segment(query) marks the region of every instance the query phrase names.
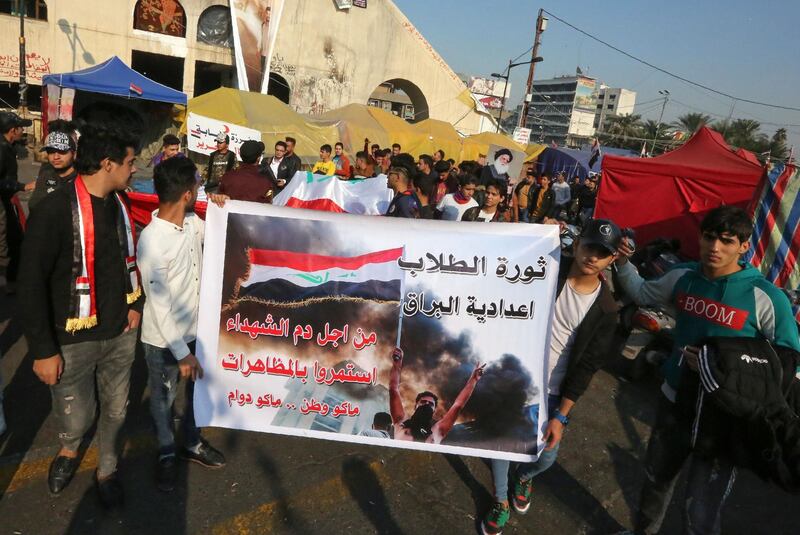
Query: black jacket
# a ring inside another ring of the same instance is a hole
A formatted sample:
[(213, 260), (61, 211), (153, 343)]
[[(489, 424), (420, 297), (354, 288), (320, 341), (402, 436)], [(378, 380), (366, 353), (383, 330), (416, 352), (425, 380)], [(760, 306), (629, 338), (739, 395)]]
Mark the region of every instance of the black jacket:
[(686, 370), (677, 402), (684, 411), (693, 410), (694, 418), (692, 441), (695, 454), (705, 458), (724, 458), (739, 467), (750, 469), (764, 479), (773, 482), (785, 490), (800, 492), (800, 418), (788, 401), (798, 388), (795, 371), (800, 355), (791, 349), (772, 347), (766, 340), (754, 338), (718, 338), (708, 339), (702, 347), (698, 373)]
[[(47, 358), (60, 352), (60, 346), (89, 341), (108, 340), (121, 334), (126, 326), (129, 309), (142, 311), (144, 298), (140, 298), (130, 306), (126, 299), (126, 269), (116, 225), (120, 206), (111, 194), (104, 199), (91, 196), (95, 233), (95, 285), (98, 326), (69, 334), (65, 329), (67, 319), (70, 314), (70, 293), (73, 263), (75, 254), (70, 187), (60, 187), (45, 197), (31, 214), (22, 248), (19, 282), (19, 294), (26, 297), (18, 302), (18, 308), (31, 355), (35, 359)], [(122, 193), (124, 202), (128, 202), (127, 197)]]
[(18, 182), (18, 166), (16, 149), (0, 134), (0, 193), (10, 196), (24, 189), (24, 185)]
[(77, 176), (77, 171), (73, 170), (70, 174), (65, 177), (61, 177), (56, 171), (51, 164), (45, 162), (41, 167), (35, 183), (35, 189), (28, 202), (29, 210), (35, 206), (49, 194), (62, 185), (72, 182)]
[[(560, 388), (561, 396), (576, 402), (583, 395), (595, 373), (610, 361), (611, 355), (610, 348), (616, 329), (618, 318), (618, 308), (608, 284), (603, 280), (599, 295), (578, 327), (569, 360), (567, 372)], [(557, 295), (561, 295), (573, 260), (562, 258), (559, 274)]]
[[(534, 202), (529, 207), (529, 211), (535, 222), (539, 222), (548, 217), (552, 217), (555, 210), (555, 194), (551, 187), (546, 190), (542, 188), (538, 188)], [(539, 196), (543, 196), (541, 205), (537, 213), (536, 207), (539, 201)]]
[[(485, 221), (482, 219), (480, 219), (481, 206), (474, 206), (465, 211), (462, 216), (461, 221)], [(507, 216), (505, 211), (499, 209), (499, 206), (490, 222), (508, 222)]]
[(283, 158), (278, 166), (277, 177), (270, 166), (273, 157), (263, 159), (260, 165), (259, 172), (266, 175), (277, 185), (279, 180), (284, 180), (285, 184), (281, 187), (278, 187), (279, 190), (286, 186), (291, 180), (295, 174), (296, 170), (293, 171), (295, 162), (286, 157)]
[(293, 178), (296, 173), (301, 170), (302, 163), (300, 158), (296, 154), (292, 153), (294, 154), (284, 156), (287, 166), (287, 170), (286, 172), (288, 176), (287, 182)]

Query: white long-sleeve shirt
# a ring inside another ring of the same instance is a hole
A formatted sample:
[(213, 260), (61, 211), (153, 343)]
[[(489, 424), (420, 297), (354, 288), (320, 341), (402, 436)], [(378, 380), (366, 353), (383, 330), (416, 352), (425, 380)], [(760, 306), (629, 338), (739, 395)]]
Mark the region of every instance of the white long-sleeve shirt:
[(141, 342), (169, 350), (178, 361), (190, 354), (188, 343), (196, 339), (202, 257), (202, 248), (204, 236), (204, 222), (193, 213), (186, 214), (182, 228), (157, 217), (155, 210), (151, 222), (141, 233), (138, 244), (137, 259), (146, 298), (143, 315), (141, 335)]

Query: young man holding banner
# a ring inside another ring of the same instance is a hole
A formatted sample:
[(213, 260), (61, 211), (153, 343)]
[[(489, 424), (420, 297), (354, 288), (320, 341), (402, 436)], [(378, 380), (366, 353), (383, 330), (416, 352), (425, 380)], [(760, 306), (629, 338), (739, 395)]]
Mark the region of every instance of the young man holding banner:
[(193, 213), (198, 187), (195, 177), (196, 167), (190, 160), (174, 158), (159, 165), (154, 169), (154, 186), (159, 199), (159, 207), (148, 226), (143, 230), (139, 240), (138, 259), (146, 298), (141, 337), (149, 373), (150, 407), (157, 433), (159, 452), (155, 480), (160, 491), (169, 492), (173, 490), (177, 472), (175, 439), (173, 431), (172, 408), (180, 387), (179, 378), (183, 379), (186, 401), (182, 424), (184, 445), (182, 456), (205, 467), (219, 468), (225, 465), (224, 456), (203, 440), (195, 424), (193, 408), (194, 381), (203, 377), (203, 369), (194, 355), (198, 316), (204, 228), (204, 222)]
[[(549, 420), (543, 437), (546, 445), (536, 462), (519, 465), (513, 475), (514, 486), (511, 499), (514, 509), (524, 515), (530, 507), (532, 478), (550, 468), (555, 461), (564, 429), (569, 422), (569, 414), (588, 386), (593, 376), (606, 362), (617, 320), (617, 306), (610, 289), (602, 277), (602, 272), (615, 260), (622, 237), (621, 231), (613, 222), (605, 220), (593, 220), (587, 224), (574, 246), (575, 257), (571, 260), (562, 257), (550, 341), (548, 365), (548, 404)], [(500, 535), (510, 516), (508, 486), (510, 461), (492, 460), (492, 467), (496, 502), (481, 524), (484, 535)]]

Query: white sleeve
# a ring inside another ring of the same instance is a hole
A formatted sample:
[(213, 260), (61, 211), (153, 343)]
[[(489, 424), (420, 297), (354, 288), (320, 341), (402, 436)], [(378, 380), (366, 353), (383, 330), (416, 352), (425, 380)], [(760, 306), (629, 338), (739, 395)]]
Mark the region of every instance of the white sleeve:
[(171, 303), (173, 301), (168, 283), (169, 263), (165, 255), (158, 251), (153, 240), (140, 240), (137, 258), (146, 299), (145, 315), (150, 311), (153, 315), (153, 323), (164, 339), (173, 355), (177, 360), (181, 360), (191, 353), (172, 317)]
[(436, 209), (443, 212), (446, 206), (446, 202), (448, 198), (448, 195), (445, 195), (440, 201), (436, 208)]
[(629, 261), (618, 267), (618, 279), (625, 293), (631, 297), (637, 305), (671, 304), (672, 293), (676, 283), (689, 269), (685, 268), (670, 270), (658, 279), (646, 281), (640, 276), (635, 268)]

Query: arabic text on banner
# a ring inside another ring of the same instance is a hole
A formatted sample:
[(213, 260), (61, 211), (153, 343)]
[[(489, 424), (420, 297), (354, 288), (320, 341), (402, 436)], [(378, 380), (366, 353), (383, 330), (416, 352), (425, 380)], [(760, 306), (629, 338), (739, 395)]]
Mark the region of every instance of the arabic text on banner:
[[(321, 212), (229, 201), (224, 209), (209, 206), (197, 350), (206, 375), (194, 388), (197, 425), (228, 428), (525, 461), (534, 460), (543, 446), (541, 438), (546, 420), (546, 352), (559, 263), (558, 227), (550, 226), (417, 221)], [(393, 351), (398, 339), (402, 354)]]
[(261, 133), (257, 130), (234, 124), (210, 118), (190, 112), (188, 116), (187, 135), (189, 150), (202, 154), (209, 155), (216, 149), (216, 137), (220, 132), (228, 135), (230, 139), (229, 149), (233, 151), (241, 162), (239, 150), (243, 142), (249, 140), (261, 141)]

